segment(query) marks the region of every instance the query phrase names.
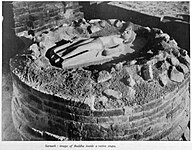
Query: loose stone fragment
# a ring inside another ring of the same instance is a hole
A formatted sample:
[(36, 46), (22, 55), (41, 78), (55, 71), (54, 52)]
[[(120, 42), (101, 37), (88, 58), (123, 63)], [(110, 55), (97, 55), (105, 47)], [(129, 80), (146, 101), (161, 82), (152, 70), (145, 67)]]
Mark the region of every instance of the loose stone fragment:
[(32, 44), (29, 49), (33, 52), (32, 53), (35, 57), (39, 57), (40, 55), (40, 53), (39, 48), (37, 44)]
[(158, 55), (156, 56), (159, 62), (160, 61), (166, 60), (167, 56), (166, 54), (168, 53), (160, 51)]
[(182, 63), (188, 67), (190, 66), (190, 58), (187, 54), (186, 56), (182, 56), (178, 57), (178, 60)]
[(189, 53), (184, 49), (180, 49), (180, 52), (182, 56), (185, 56)]
[(89, 106), (91, 110), (95, 110), (94, 105), (95, 100), (95, 96), (93, 94), (92, 96), (85, 99), (84, 103), (88, 105), (89, 105)]
[(110, 74), (111, 73), (116, 72), (115, 68), (113, 67), (112, 66)]
[(111, 89), (107, 89), (102, 92), (108, 97), (111, 97), (117, 99), (118, 99), (122, 98), (122, 93), (119, 92)]
[(133, 60), (129, 62), (130, 65), (134, 65), (138, 62), (135, 60)]
[(100, 26), (104, 28), (106, 25), (107, 24), (105, 20), (100, 20), (102, 21), (99, 21)]
[(133, 76), (129, 76), (127, 79), (128, 86), (132, 87), (136, 84), (133, 78), (131, 77)]
[(141, 66), (140, 65), (136, 65), (136, 70), (138, 75), (141, 75)]
[(142, 76), (144, 80), (149, 81), (147, 80), (152, 80), (153, 78), (153, 73), (151, 64), (148, 64), (144, 65), (141, 69), (141, 76)]
[(189, 70), (187, 66), (181, 63), (180, 62), (179, 66), (176, 67), (179, 71), (184, 73), (185, 74), (189, 72)]
[(173, 39), (169, 41), (169, 44), (174, 47), (177, 47), (178, 46), (176, 41)]
[(165, 42), (168, 42), (170, 40), (170, 36), (169, 35), (165, 33), (163, 33), (159, 34), (156, 38), (163, 38)]
[(163, 73), (159, 75), (159, 81), (161, 86), (165, 86), (168, 82), (168, 80), (167, 71), (163, 72)]
[(121, 63), (119, 63), (115, 65), (115, 69), (118, 71), (119, 71), (123, 68), (123, 64)]
[(108, 72), (104, 70), (102, 71), (100, 71), (99, 74), (97, 81), (99, 83), (101, 83), (107, 81), (112, 78), (112, 75)]
[(167, 71), (171, 65), (166, 61), (165, 60), (164, 65), (166, 69)]
[(179, 57), (180, 55), (180, 53), (178, 49), (177, 48), (173, 48), (172, 50), (172, 54), (176, 57)]
[(171, 71), (170, 74), (170, 79), (173, 81), (178, 82), (182, 82), (184, 79), (184, 74), (180, 72), (173, 66)]
[(102, 96), (101, 98), (100, 96), (99, 102), (100, 100), (103, 104), (107, 103), (108, 99), (106, 96)]
[(173, 56), (169, 56), (171, 57), (167, 58), (167, 61), (170, 62), (171, 65), (176, 66), (180, 64), (179, 60), (175, 57)]

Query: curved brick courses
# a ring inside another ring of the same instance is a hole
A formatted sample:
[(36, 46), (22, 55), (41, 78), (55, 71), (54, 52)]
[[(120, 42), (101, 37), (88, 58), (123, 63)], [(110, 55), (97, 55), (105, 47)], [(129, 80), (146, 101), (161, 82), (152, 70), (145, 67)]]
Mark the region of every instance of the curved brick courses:
[[(62, 139), (62, 135), (71, 139), (88, 140), (178, 140), (187, 128), (187, 126), (189, 119), (189, 77), (177, 88), (172, 92), (161, 98), (155, 100), (142, 106), (141, 110), (133, 109), (126, 114), (126, 109), (115, 109), (108, 111), (93, 111), (79, 108), (57, 102), (58, 97), (54, 96), (46, 95), (26, 85), (13, 74), (14, 86), (14, 90), (16, 94), (13, 97), (13, 116), (16, 127), (20, 132), (24, 139), (35, 140), (57, 140)], [(43, 133), (38, 133), (37, 131), (41, 131)], [(52, 133), (52, 135), (47, 133)]]
[[(55, 67), (51, 65), (48, 59), (44, 56), (34, 60), (31, 54), (26, 54), (18, 55), (10, 61), (10, 67), (12, 72), (13, 86), (12, 111), (13, 121), (23, 140), (178, 140), (189, 139), (189, 100), (189, 69), (185, 68), (189, 66), (188, 56), (185, 51), (166, 42), (160, 42), (161, 44), (154, 45), (149, 43), (154, 54), (158, 48), (162, 52), (163, 47), (164, 53), (159, 53), (150, 59), (144, 60), (135, 59), (141, 64), (133, 64), (129, 65), (129, 60), (125, 63), (120, 59), (120, 66), (117, 71), (112, 64), (107, 64), (101, 65), (102, 67), (98, 69), (98, 73), (104, 67), (110, 65), (111, 74), (110, 78), (106, 77), (101, 83), (97, 83), (97, 76), (91, 68), (84, 69), (84, 68), (71, 69), (69, 70)], [(164, 81), (167, 78), (162, 78), (160, 83), (158, 74), (165, 72), (168, 74), (168, 79)], [(132, 80), (133, 85), (129, 82), (124, 82), (127, 78)], [(178, 58), (178, 65), (172, 62)], [(107, 93), (102, 92), (107, 88), (110, 89)], [(165, 38), (167, 37), (158, 37), (157, 41)], [(175, 59), (166, 59), (166, 55)], [(181, 62), (185, 67), (178, 67)], [(174, 81), (170, 79), (174, 74)], [(112, 63), (118, 64), (117, 61)], [(149, 48), (146, 45), (145, 49)], [(182, 83), (180, 81), (182, 76)]]

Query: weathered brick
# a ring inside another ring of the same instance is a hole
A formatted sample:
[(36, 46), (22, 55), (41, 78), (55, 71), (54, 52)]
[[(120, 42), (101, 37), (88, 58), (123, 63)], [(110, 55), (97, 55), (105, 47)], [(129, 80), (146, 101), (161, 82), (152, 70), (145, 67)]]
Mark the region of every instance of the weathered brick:
[(143, 112), (142, 112), (135, 114), (129, 117), (129, 121), (131, 121), (129, 122), (141, 119), (144, 117), (143, 114)]
[(74, 120), (75, 118), (74, 114), (66, 113), (55, 109), (49, 108), (46, 106), (44, 108), (45, 111), (56, 116), (60, 117), (64, 119), (70, 120)]
[(93, 116), (97, 117), (106, 116), (119, 116), (124, 114), (124, 113), (123, 109), (113, 109), (115, 110), (111, 110), (99, 111), (93, 111)]
[(165, 102), (157, 108), (157, 112), (162, 111), (164, 108), (164, 110), (170, 106), (172, 106), (172, 102), (173, 101), (169, 100)]
[(183, 113), (179, 115), (177, 120), (175, 121), (177, 122), (173, 122), (175, 123), (170, 126), (168, 126), (168, 127), (163, 129), (163, 130), (156, 134), (148, 140), (159, 140), (165, 137), (169, 134), (170, 134), (172, 130), (176, 128), (179, 124), (181, 121), (182, 123), (183, 118), (184, 120), (183, 114), (185, 113)]
[(149, 129), (143, 132), (143, 137), (146, 138), (147, 138), (154, 135), (159, 132), (163, 130), (162, 129), (166, 128), (168, 125), (166, 122), (160, 122), (154, 125), (150, 126), (150, 128), (147, 128)]
[(43, 6), (45, 7), (46, 2), (30, 2), (28, 3), (29, 9), (29, 10)]
[(35, 13), (42, 12), (44, 10), (44, 6), (39, 6), (41, 7), (37, 7), (30, 9), (31, 8), (28, 9), (30, 13), (31, 15), (31, 13)]
[(169, 140), (170, 141), (179, 140), (181, 133), (182, 135), (183, 130), (178, 126), (173, 130), (171, 131), (173, 132), (169, 132), (171, 133), (167, 136)]
[(172, 110), (172, 120), (173, 120), (186, 108), (183, 106), (186, 106), (182, 103), (176, 107)]
[(124, 131), (127, 129), (130, 129), (131, 128), (131, 124), (129, 122), (125, 122), (120, 124), (118, 123), (111, 124), (113, 125), (111, 127), (114, 132), (114, 133), (116, 136), (120, 136), (124, 135)]
[(161, 118), (161, 117), (165, 116), (165, 112), (164, 111), (160, 111), (162, 112), (159, 112), (156, 114), (150, 117), (148, 117), (150, 121), (151, 121), (157, 118)]
[(22, 104), (27, 105), (40, 110), (43, 110), (42, 102), (39, 100), (38, 101), (35, 97), (34, 99), (29, 97), (27, 94), (23, 94), (22, 96), (20, 95), (18, 99), (20, 100)]
[(15, 16), (19, 16), (19, 15), (27, 13), (28, 11), (27, 7), (21, 7), (23, 8), (19, 8), (13, 9), (13, 11)]
[(86, 117), (86, 116), (79, 115), (71, 113), (70, 113), (56, 109), (54, 107), (54, 109), (50, 107), (45, 106), (44, 108), (45, 110), (46, 111), (56, 116), (58, 116), (65, 119), (70, 120), (76, 121), (78, 122), (91, 123), (95, 123), (97, 122), (97, 118), (89, 116)]
[(73, 113), (79, 115), (88, 116), (92, 116), (92, 112), (91, 110), (87, 110), (76, 107), (74, 107), (70, 105), (65, 105), (65, 103), (59, 103), (48, 101), (45, 100), (44, 104), (50, 107), (52, 107), (56, 109), (71, 113)]
[(124, 132), (124, 135), (128, 135), (135, 134), (139, 132), (139, 128), (131, 128), (133, 129), (128, 129), (127, 131), (127, 128)]
[[(23, 115), (23, 110), (21, 109), (17, 109), (13, 107), (13, 110), (15, 111), (12, 112), (14, 117), (13, 118), (15, 117), (15, 119), (20, 125), (25, 124), (29, 122), (26, 118), (24, 114)], [(19, 127), (18, 126), (18, 128), (19, 128)]]
[(158, 98), (160, 99), (154, 100), (151, 102), (144, 105), (143, 104), (143, 109), (144, 111), (152, 109), (156, 107), (157, 107), (162, 104), (162, 98)]
[(182, 101), (182, 96), (177, 96), (179, 97), (175, 97), (172, 103), (173, 108), (180, 104)]
[[(64, 18), (64, 10), (65, 10), (70, 8), (65, 7), (61, 2), (13, 2), (14, 11), (15, 21), (22, 23), (23, 23), (24, 26), (26, 26), (26, 22), (29, 20), (33, 22), (33, 21), (38, 20), (40, 21), (40, 24), (36, 24), (35, 26), (36, 32), (39, 32), (50, 28), (57, 25), (61, 25), (61, 22), (63, 22), (63, 20), (67, 21), (67, 20), (71, 22), (71, 21), (75, 19), (79, 19), (83, 17), (83, 13), (79, 13), (81, 6), (79, 6), (79, 4), (75, 2), (70, 3), (70, 7), (75, 11), (69, 19)], [(57, 21), (57, 23), (51, 25), (47, 25), (47, 23), (51, 24), (48, 21), (48, 20), (52, 20), (50, 21), (55, 22)], [(36, 17), (32, 19), (29, 18), (29, 14), (31, 15), (35, 15)], [(18, 28), (16, 33), (22, 32), (23, 30), (18, 30)], [(16, 28), (21, 26), (17, 24)], [(47, 17), (49, 17), (49, 19), (44, 19)], [(27, 29), (26, 29), (23, 31), (27, 31)]]
[(22, 27), (17, 27), (15, 28), (15, 32), (18, 33), (24, 31), (28, 30), (27, 29), (27, 27), (25, 26), (20, 26)]
[(143, 107), (139, 105), (138, 106), (134, 106), (133, 111), (133, 113), (137, 113), (143, 111)]
[(100, 131), (103, 135), (103, 138), (109, 140), (111, 139), (112, 141), (114, 134), (113, 130), (110, 129), (112, 128), (106, 128), (102, 126), (100, 126)]
[(14, 18), (15, 22), (26, 23), (27, 19), (28, 21), (29, 13), (25, 13), (23, 14), (18, 16), (14, 16)]
[(131, 124), (131, 128), (143, 126), (145, 124), (149, 123), (150, 122), (148, 118), (146, 118), (136, 121), (134, 121), (129, 124)]
[(112, 138), (116, 141), (135, 141), (137, 139), (134, 138), (134, 134), (130, 135), (122, 136), (115, 136)]
[(172, 102), (169, 106), (164, 108), (165, 113), (168, 114), (172, 109)]
[(103, 136), (102, 132), (100, 132), (100, 129), (98, 125), (88, 124), (87, 124), (83, 126), (83, 130), (85, 131), (85, 135), (84, 135), (86, 139), (89, 139), (89, 137), (97, 137), (102, 138)]
[(189, 128), (186, 128), (185, 133), (184, 131), (184, 136), (187, 141), (190, 141), (190, 132)]
[(24, 26), (24, 23), (20, 22), (15, 22), (15, 27), (20, 27)]
[(123, 116), (119, 116), (115, 117), (117, 116), (112, 117), (114, 116), (106, 117), (98, 117), (97, 119), (99, 124), (100, 123), (112, 123), (117, 122), (121, 123), (126, 122), (130, 119), (129, 118), (128, 116), (121, 115)]
[(158, 112), (158, 108), (153, 108), (155, 109), (152, 109), (148, 111), (144, 111), (143, 113), (143, 117), (149, 117), (153, 115)]
[(182, 87), (187, 87), (188, 89), (190, 78), (188, 77), (187, 76), (186, 80), (179, 85), (179, 89), (184, 88)]
[(170, 99), (174, 98), (177, 93), (178, 88), (177, 87), (174, 89), (175, 90), (165, 95), (163, 99), (165, 101), (172, 100)]

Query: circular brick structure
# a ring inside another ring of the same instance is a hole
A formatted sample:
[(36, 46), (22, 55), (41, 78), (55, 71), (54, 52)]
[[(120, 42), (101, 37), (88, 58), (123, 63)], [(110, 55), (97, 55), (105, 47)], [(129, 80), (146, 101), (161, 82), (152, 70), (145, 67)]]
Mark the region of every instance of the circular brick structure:
[[(51, 55), (46, 52), (46, 56), (41, 56), (34, 59), (34, 55), (25, 53), (16, 56), (10, 61), (10, 65), (12, 73), (13, 85), (12, 111), (13, 121), (23, 140), (183, 140), (189, 138), (189, 64), (187, 52), (175, 45), (175, 41), (170, 39), (156, 29), (151, 29), (150, 33), (147, 33), (148, 40), (146, 45), (142, 48), (142, 52), (136, 52), (102, 64), (94, 64), (73, 68), (67, 69), (59, 67), (51, 62)], [(136, 28), (135, 32), (139, 35), (138, 30), (140, 29)]]

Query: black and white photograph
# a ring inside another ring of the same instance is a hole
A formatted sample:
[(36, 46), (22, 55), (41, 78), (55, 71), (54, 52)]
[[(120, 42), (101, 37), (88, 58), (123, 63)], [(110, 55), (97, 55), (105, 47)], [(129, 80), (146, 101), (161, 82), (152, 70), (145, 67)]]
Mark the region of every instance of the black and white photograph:
[[(129, 142), (134, 141), (175, 141), (180, 142), (191, 141), (190, 132), (190, 28), (190, 1), (185, 1), (2, 1), (2, 87), (1, 103), (2, 107), (1, 114), (1, 133), (2, 141), (64, 141), (100, 141), (125, 141)], [(105, 145), (108, 150), (111, 145)]]

